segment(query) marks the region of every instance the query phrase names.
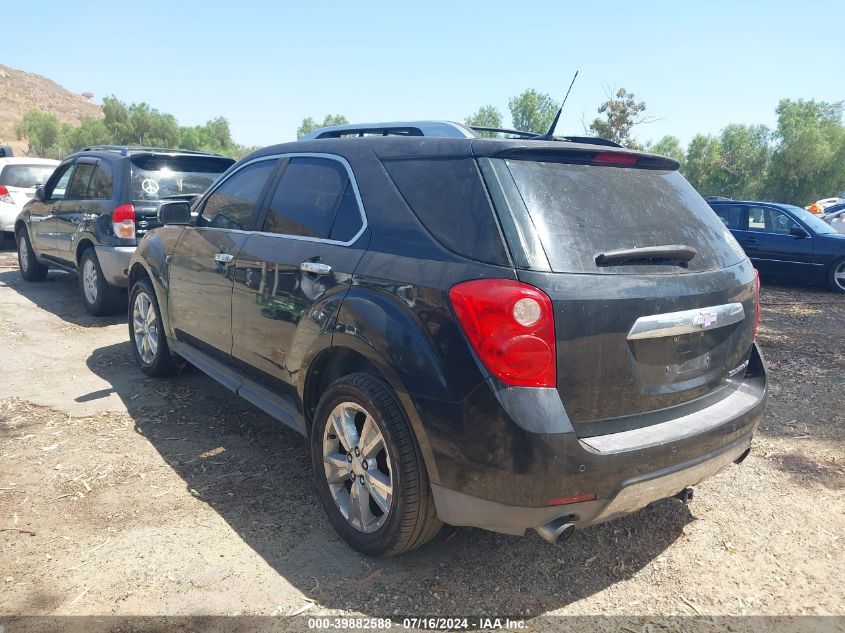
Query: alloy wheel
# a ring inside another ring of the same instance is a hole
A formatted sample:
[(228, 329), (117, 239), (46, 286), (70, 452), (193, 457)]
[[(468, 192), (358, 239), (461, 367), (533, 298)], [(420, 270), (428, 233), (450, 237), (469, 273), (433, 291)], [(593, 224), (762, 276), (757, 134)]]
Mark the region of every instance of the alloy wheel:
[(393, 463), (382, 432), (373, 417), (361, 406), (352, 402), (343, 402), (335, 407), (326, 423), (323, 438), (323, 459), (325, 476), (333, 499), (344, 518), (357, 530), (367, 533), (375, 532), (384, 524), (390, 514), (393, 497)]
[(842, 261), (835, 270), (833, 275), (834, 279), (834, 283), (839, 287), (839, 289), (845, 292), (845, 261)]
[(159, 341), (159, 331), (155, 309), (150, 298), (143, 290), (136, 295), (134, 303), (132, 316), (135, 346), (144, 364), (149, 365), (153, 363), (157, 352)]
[(89, 304), (93, 304), (96, 302), (98, 293), (97, 278), (97, 271), (92, 259), (89, 258), (85, 260), (82, 273), (83, 277), (83, 289), (85, 297)]
[(29, 256), (27, 241), (25, 236), (21, 234), (19, 238), (18, 246), (19, 258), (19, 265), (23, 272), (26, 272), (28, 269), (28, 254)]

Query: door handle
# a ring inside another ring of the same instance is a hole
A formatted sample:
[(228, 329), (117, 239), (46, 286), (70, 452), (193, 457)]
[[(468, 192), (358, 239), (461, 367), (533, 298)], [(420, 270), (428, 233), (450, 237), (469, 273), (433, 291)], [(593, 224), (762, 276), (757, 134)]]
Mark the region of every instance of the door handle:
[(217, 253), (214, 257), (215, 261), (219, 263), (226, 264), (231, 263), (235, 257), (231, 254), (225, 253)]
[(331, 273), (331, 266), (320, 262), (306, 261), (300, 264), (300, 270), (317, 275), (325, 275)]
[(754, 238), (748, 238), (744, 240), (744, 243), (749, 244), (757, 244), (759, 243), (758, 239)]

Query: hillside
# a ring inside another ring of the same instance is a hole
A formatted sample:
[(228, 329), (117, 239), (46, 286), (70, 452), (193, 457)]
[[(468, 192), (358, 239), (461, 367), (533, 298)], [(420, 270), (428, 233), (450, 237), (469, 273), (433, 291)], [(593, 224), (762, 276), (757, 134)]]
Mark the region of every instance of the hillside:
[(12, 145), (16, 155), (25, 153), (27, 147), (25, 142), (16, 140), (15, 126), (29, 109), (35, 108), (55, 115), (61, 122), (78, 123), (86, 117), (93, 116), (98, 117), (102, 116), (101, 107), (90, 99), (71, 92), (54, 82), (42, 76), (18, 70), (0, 64), (0, 144)]

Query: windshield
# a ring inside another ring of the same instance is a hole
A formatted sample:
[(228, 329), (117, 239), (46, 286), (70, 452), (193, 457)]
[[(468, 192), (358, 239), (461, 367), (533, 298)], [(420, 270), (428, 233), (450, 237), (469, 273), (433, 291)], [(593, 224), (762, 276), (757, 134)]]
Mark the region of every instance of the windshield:
[(139, 156), (132, 158), (131, 180), (133, 200), (159, 200), (174, 196), (189, 194), (201, 194), (235, 161), (228, 158), (204, 156)]
[(802, 208), (790, 205), (783, 205), (795, 214), (799, 220), (809, 227), (813, 231), (818, 234), (824, 234), (839, 235), (838, 231), (817, 216)]
[(56, 166), (52, 165), (28, 164), (15, 164), (5, 166), (0, 173), (0, 185), (9, 187), (30, 188), (46, 183)]
[(553, 272), (682, 272), (684, 268), (651, 262), (647, 271), (641, 265), (631, 264), (600, 266), (596, 263), (597, 255), (617, 250), (670, 245), (690, 246), (697, 252), (687, 265), (689, 271), (711, 270), (739, 263), (746, 257), (725, 226), (704, 200), (677, 171), (588, 165), (508, 159), (507, 164), (527, 209)]

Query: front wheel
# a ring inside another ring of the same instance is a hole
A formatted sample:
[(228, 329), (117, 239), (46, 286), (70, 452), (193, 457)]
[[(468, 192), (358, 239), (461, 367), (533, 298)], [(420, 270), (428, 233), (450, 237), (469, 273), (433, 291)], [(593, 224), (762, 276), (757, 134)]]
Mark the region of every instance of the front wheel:
[(427, 472), (409, 424), (392, 390), (380, 380), (368, 374), (359, 373), (342, 377), (330, 385), (318, 403), (311, 432), (312, 463), (321, 503), (336, 531), (355, 549), (371, 556), (387, 556), (399, 554), (420, 546), (435, 536), (442, 525), (436, 514)]
[(26, 230), (22, 229), (17, 232), (17, 240), (18, 260), (20, 273), (24, 280), (29, 281), (43, 281), (47, 276), (49, 270), (48, 267), (40, 263), (37, 259)]
[(181, 370), (182, 364), (171, 354), (163, 328), (160, 310), (153, 290), (149, 281), (142, 278), (135, 282), (130, 291), (129, 304), (129, 334), (134, 357), (141, 371), (150, 376), (156, 377), (176, 375)]
[(829, 283), (832, 290), (839, 293), (845, 293), (845, 257), (832, 265), (829, 275)]

